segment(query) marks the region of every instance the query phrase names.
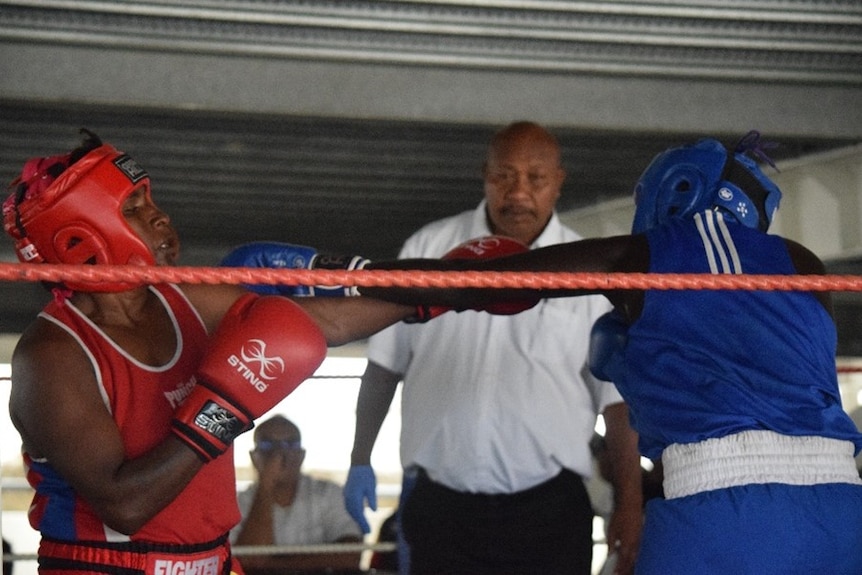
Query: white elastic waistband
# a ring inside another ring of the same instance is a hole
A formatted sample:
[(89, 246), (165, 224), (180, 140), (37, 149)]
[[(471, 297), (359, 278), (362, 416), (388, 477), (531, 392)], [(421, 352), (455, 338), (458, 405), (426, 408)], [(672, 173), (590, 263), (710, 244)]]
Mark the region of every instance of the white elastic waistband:
[(809, 485), (829, 483), (862, 484), (853, 456), (854, 448), (852, 442), (816, 436), (788, 436), (765, 430), (748, 430), (736, 434), (692, 444), (674, 444), (665, 449), (662, 455), (664, 473), (663, 486), (666, 499), (682, 497), (705, 491), (749, 484), (780, 483), (794, 485)]

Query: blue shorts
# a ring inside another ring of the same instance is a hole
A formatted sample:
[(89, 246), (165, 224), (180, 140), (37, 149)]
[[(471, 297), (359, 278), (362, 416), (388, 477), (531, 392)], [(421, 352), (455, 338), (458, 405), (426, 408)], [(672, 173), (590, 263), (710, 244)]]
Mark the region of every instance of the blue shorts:
[(834, 483), (801, 486), (772, 483), (746, 485), (709, 491), (669, 500), (653, 499), (647, 504), (644, 531), (636, 571), (636, 575), (794, 575), (862, 575), (862, 485)]

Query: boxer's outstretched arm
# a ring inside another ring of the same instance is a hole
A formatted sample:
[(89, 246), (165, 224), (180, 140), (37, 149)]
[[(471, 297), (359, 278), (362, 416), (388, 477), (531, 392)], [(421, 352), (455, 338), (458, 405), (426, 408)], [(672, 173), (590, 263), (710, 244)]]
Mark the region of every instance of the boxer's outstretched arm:
[[(523, 253), (487, 260), (455, 260), (409, 259), (373, 263), (373, 269), (444, 271), (503, 271), (526, 272), (647, 272), (649, 263), (649, 250), (645, 235), (627, 235), (607, 238), (591, 239), (539, 248)], [(443, 306), (458, 309), (479, 309), (498, 303), (534, 298), (566, 297), (600, 293), (605, 295), (616, 305), (623, 305), (632, 294), (613, 290), (554, 290), (479, 288), (397, 288), (363, 287), (359, 289), (363, 295), (409, 305)]]

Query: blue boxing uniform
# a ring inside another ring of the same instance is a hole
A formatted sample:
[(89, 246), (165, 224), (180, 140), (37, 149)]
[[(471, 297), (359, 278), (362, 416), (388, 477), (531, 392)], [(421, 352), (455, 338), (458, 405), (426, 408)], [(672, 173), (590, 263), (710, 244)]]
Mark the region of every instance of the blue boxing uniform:
[[(852, 458), (862, 447), (862, 436), (842, 407), (835, 368), (836, 334), (834, 323), (822, 304), (811, 293), (783, 291), (647, 290), (641, 316), (631, 324), (625, 349), (625, 376), (615, 382), (630, 407), (633, 424), (640, 435), (641, 453), (664, 462), (666, 499), (649, 502), (637, 571), (643, 574), (862, 574), (862, 486)], [(796, 274), (784, 241), (707, 209), (689, 218), (674, 219), (646, 231), (650, 249), (650, 273), (703, 273)]]

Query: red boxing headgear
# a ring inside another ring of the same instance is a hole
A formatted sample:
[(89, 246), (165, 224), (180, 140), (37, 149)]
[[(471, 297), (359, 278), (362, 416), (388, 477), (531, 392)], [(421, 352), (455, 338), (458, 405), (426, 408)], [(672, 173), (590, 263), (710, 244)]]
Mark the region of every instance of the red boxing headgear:
[[(31, 159), (26, 163), (21, 175), (12, 185), (16, 188), (3, 204), (4, 229), (15, 241), (16, 252), (21, 262), (77, 264), (155, 265), (155, 259), (150, 249), (127, 223), (122, 212), (123, 203), (132, 191), (144, 185), (149, 195), (149, 179), (147, 173), (129, 157), (109, 145), (100, 145), (69, 167), (70, 155)], [(129, 283), (115, 282), (63, 282), (71, 289), (79, 291), (123, 291), (137, 286)]]

